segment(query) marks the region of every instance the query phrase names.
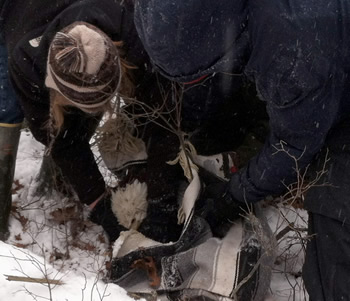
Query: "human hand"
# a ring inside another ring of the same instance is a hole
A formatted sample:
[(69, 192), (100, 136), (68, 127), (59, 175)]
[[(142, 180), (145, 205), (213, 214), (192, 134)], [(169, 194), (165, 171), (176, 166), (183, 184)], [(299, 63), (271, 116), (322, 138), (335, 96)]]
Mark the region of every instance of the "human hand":
[(223, 236), (228, 227), (245, 213), (245, 204), (235, 200), (229, 191), (229, 183), (200, 167), (199, 171), (199, 175), (203, 185), (203, 190), (200, 199), (196, 205), (196, 214), (205, 218), (211, 227), (212, 231), (215, 236)]

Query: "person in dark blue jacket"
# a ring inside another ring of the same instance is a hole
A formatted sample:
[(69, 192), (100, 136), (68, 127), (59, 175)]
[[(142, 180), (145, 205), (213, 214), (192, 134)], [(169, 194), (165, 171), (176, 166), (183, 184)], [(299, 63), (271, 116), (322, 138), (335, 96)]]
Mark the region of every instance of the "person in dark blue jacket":
[[(213, 74), (239, 74), (254, 82), (259, 96), (265, 103), (269, 117), (270, 132), (262, 149), (241, 169), (232, 175), (230, 181), (215, 188), (222, 196), (217, 201), (217, 209), (221, 201), (225, 209), (233, 211), (240, 205), (259, 201), (269, 196), (277, 196), (286, 192), (286, 186), (297, 182), (296, 159), (300, 173), (310, 164), (313, 171), (321, 170), (327, 153), (329, 158), (326, 165), (328, 172), (319, 183), (321, 187), (313, 187), (305, 194), (305, 208), (310, 212), (309, 225), (310, 234), (317, 233), (309, 242), (303, 271), (305, 284), (312, 300), (349, 300), (350, 268), (350, 202), (348, 197), (350, 189), (350, 118), (350, 8), (341, 1), (266, 1), (209, 1), (135, 0), (135, 22), (138, 32), (155, 68), (166, 78), (183, 83), (185, 88), (192, 83), (198, 84)], [(220, 219), (220, 211), (214, 209), (213, 215)]]

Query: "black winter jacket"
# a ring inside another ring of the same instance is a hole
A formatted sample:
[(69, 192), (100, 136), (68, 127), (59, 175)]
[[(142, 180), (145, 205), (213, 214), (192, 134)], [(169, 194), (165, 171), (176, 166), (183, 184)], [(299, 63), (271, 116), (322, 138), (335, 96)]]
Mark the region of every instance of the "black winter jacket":
[[(33, 134), (36, 139), (46, 145), (48, 144), (48, 132), (45, 125), (49, 117), (49, 90), (44, 86), (48, 48), (55, 33), (59, 30), (75, 21), (85, 21), (98, 27), (108, 35), (113, 41), (123, 41), (126, 54), (126, 60), (140, 68), (134, 71), (135, 81), (142, 80), (146, 86), (149, 78), (145, 75), (148, 64), (148, 57), (145, 53), (136, 33), (133, 23), (133, 7), (129, 4), (120, 4), (128, 1), (108, 0), (59, 0), (51, 1), (39, 0), (27, 1), (5, 0), (0, 2), (0, 29), (8, 49), (9, 57), (9, 68), (12, 82), (19, 97), (26, 119)], [(100, 173), (89, 145), (89, 141), (99, 121), (99, 118), (88, 115), (76, 109), (71, 109), (65, 119), (64, 128), (56, 139), (52, 149), (52, 157), (67, 179), (72, 185), (82, 202), (90, 204), (105, 191), (105, 183)]]
[(242, 72), (255, 82), (259, 96), (266, 104), (270, 122), (270, 134), (262, 150), (243, 168), (232, 176), (230, 183), (230, 190), (233, 196), (240, 201), (256, 202), (269, 195), (277, 195), (285, 191), (285, 186), (296, 181), (295, 164), (293, 158), (298, 159), (298, 168), (305, 168), (324, 145), (327, 135), (343, 120), (350, 117), (350, 8), (347, 1), (309, 0), (246, 0), (213, 2), (209, 0), (197, 1), (185, 1), (137, 0), (135, 7), (135, 23), (141, 39), (154, 65), (164, 76), (181, 82), (187, 82), (206, 74), (223, 72), (234, 74)]

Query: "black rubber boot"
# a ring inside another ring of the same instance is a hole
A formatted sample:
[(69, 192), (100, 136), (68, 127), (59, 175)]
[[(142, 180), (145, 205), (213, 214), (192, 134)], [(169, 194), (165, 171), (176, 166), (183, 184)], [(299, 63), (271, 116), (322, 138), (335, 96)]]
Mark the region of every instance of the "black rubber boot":
[(8, 224), (12, 201), (12, 192), (11, 192), (15, 168), (15, 164), (19, 141), (20, 135), (21, 124), (0, 124), (0, 240), (5, 240), (9, 237)]

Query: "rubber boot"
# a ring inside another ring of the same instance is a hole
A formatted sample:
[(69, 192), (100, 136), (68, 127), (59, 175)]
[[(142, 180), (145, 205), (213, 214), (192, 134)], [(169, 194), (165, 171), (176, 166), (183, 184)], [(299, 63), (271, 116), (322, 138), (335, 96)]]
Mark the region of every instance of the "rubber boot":
[(8, 224), (12, 201), (12, 186), (15, 168), (15, 164), (19, 141), (20, 135), (21, 124), (0, 124), (0, 240), (6, 240), (9, 235)]

